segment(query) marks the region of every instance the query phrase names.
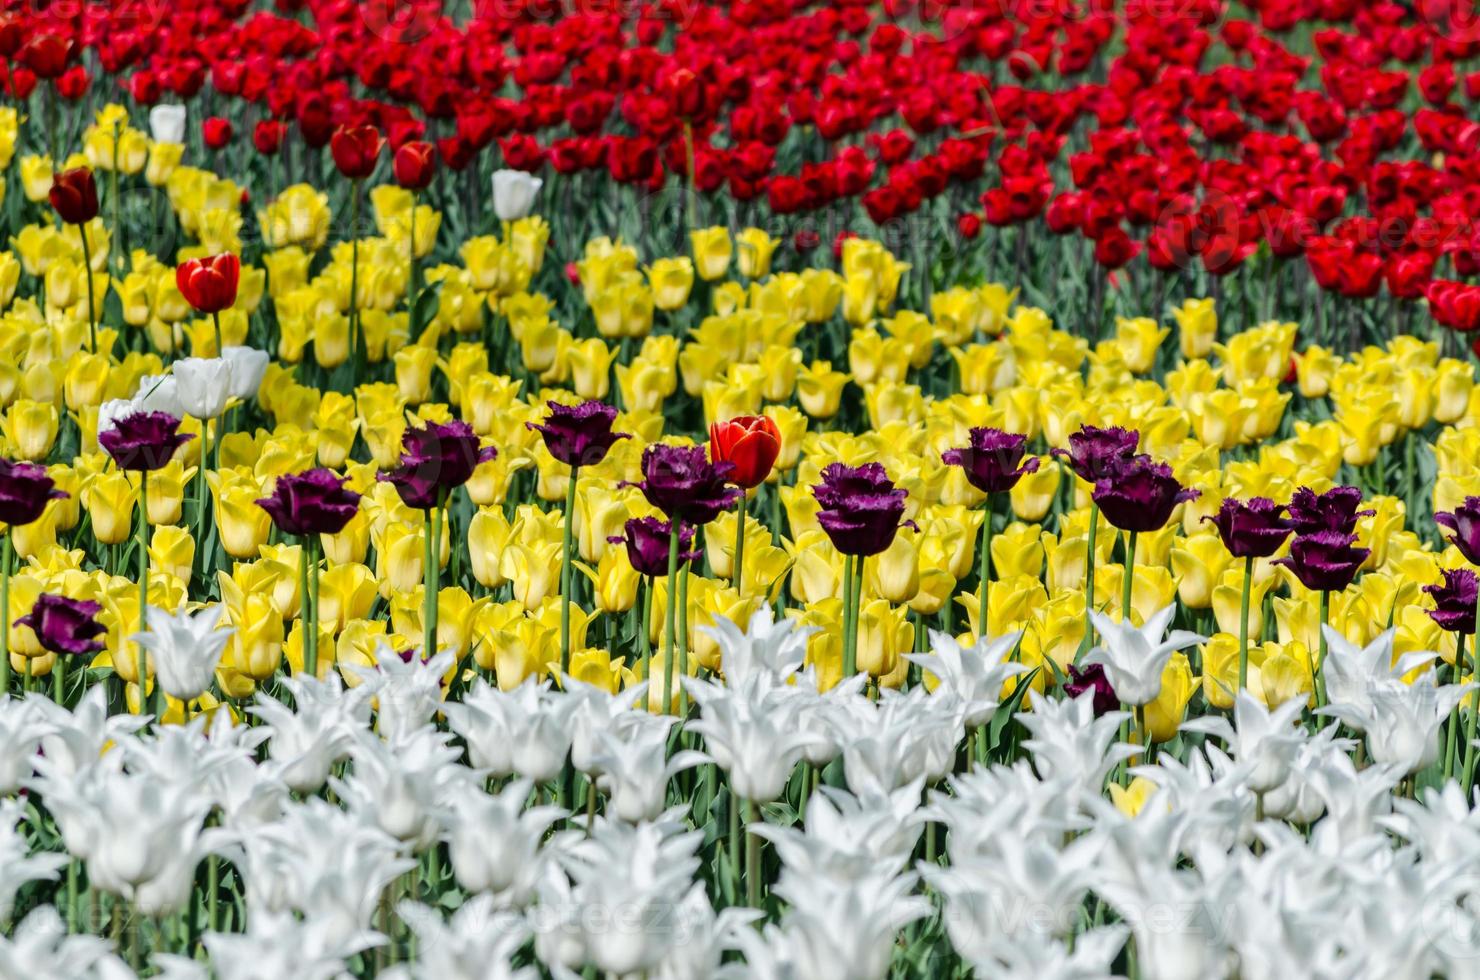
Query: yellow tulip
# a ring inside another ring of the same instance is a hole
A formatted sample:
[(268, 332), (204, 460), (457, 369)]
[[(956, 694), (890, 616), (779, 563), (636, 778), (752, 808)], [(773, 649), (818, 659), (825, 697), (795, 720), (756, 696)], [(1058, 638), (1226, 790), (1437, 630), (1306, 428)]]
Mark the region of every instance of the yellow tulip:
[(797, 398), (806, 414), (811, 417), (825, 419), (836, 415), (839, 409), (843, 390), (849, 379), (847, 374), (833, 370), (828, 361), (816, 361), (802, 369), (797, 380)]
[(31, 461), (43, 460), (49, 454), (58, 434), (60, 420), (56, 405), (23, 398), (12, 403), (3, 420), (3, 430), (12, 452), (21, 459)]
[(693, 262), (686, 256), (658, 259), (646, 270), (655, 308), (666, 311), (676, 310), (687, 304), (695, 275)]
[(195, 550), (195, 541), (188, 531), (177, 526), (165, 525), (156, 528), (153, 533), (149, 550), (151, 568), (173, 576), (183, 582), (188, 582), (192, 572)]
[(1145, 705), (1143, 717), (1146, 733), (1152, 742), (1167, 742), (1176, 736), (1179, 728), (1185, 718), (1188, 703), (1199, 685), (1200, 679), (1193, 675), (1188, 658), (1182, 652), (1175, 652), (1164, 668), (1162, 674), (1160, 691), (1154, 700)]
[(92, 478), (83, 491), (83, 504), (87, 509), (91, 522), (91, 533), (100, 544), (115, 545), (129, 539), (132, 532), (133, 516), (138, 493), (125, 471), (115, 469)]
[(732, 244), (728, 229), (722, 226), (715, 226), (704, 229), (696, 229), (690, 232), (694, 264), (699, 276), (706, 281), (721, 279), (725, 275), (732, 257)]

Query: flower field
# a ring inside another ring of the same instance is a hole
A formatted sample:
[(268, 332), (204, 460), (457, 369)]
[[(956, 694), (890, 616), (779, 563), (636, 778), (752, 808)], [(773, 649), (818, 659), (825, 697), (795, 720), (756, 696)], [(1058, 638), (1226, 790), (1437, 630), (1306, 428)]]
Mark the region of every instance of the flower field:
[(509, 4), (115, 0), (0, 5), (0, 489), (0, 980), (933, 978), (1341, 980), (1480, 976), (1480, 641), (1480, 402), (1470, 336), (1480, 325), (1480, 15), (1464, 0), (777, 3)]

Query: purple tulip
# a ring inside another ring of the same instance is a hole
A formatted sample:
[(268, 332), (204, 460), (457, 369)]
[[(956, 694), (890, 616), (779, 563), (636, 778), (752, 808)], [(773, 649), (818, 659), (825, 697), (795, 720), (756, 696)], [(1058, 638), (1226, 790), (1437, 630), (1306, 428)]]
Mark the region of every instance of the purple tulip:
[(1069, 450), (1055, 448), (1050, 451), (1052, 455), (1065, 459), (1070, 469), (1083, 480), (1094, 483), (1110, 473), (1119, 463), (1129, 459), (1135, 455), (1139, 439), (1138, 432), (1117, 427), (1102, 428), (1086, 425), (1068, 437)]
[(969, 432), (969, 446), (944, 451), (941, 458), (947, 464), (961, 467), (970, 483), (983, 493), (997, 493), (1011, 490), (1025, 474), (1037, 472), (1040, 462), (1035, 456), (1023, 463), (1027, 438), (1020, 434), (1012, 434), (996, 428), (974, 427)]
[(1292, 542), (1289, 557), (1275, 560), (1274, 564), (1287, 565), (1303, 585), (1312, 591), (1342, 591), (1351, 583), (1359, 569), (1370, 553), (1369, 549), (1352, 547), (1355, 535), (1326, 530), (1314, 534), (1297, 536)]
[(1225, 546), (1232, 556), (1245, 558), (1266, 558), (1276, 553), (1290, 532), (1290, 523), (1281, 516), (1286, 507), (1264, 497), (1253, 497), (1244, 502), (1225, 497), (1216, 516), (1204, 516), (1201, 521), (1214, 523)]
[(33, 463), (15, 462), (0, 457), (0, 521), (11, 527), (25, 526), (39, 519), (49, 500), (66, 498), (69, 494), (55, 488), (54, 482), (43, 466)]
[[(854, 556), (870, 556), (886, 550), (892, 542), (903, 519), (907, 491), (895, 487), (880, 463), (869, 463), (859, 467), (850, 467), (840, 463), (832, 463), (821, 472), (823, 482), (811, 488), (821, 507), (817, 521), (839, 552)], [(913, 522), (902, 522), (913, 527)]]
[(105, 643), (96, 638), (106, 633), (106, 628), (95, 619), (102, 607), (95, 601), (75, 600), (53, 594), (42, 594), (37, 599), (30, 613), (16, 620), (14, 626), (26, 626), (32, 629), (43, 649), (53, 653), (80, 656), (94, 654), (104, 649)]
[(1464, 634), (1475, 633), (1477, 600), (1480, 596), (1480, 581), (1474, 572), (1468, 569), (1445, 569), (1443, 573), (1445, 582), (1441, 585), (1425, 585), (1422, 590), (1434, 598), (1435, 608), (1427, 611), (1431, 617), (1443, 630)]
[(1296, 535), (1310, 535), (1329, 530), (1344, 535), (1354, 534), (1357, 518), (1374, 514), (1373, 510), (1357, 510), (1362, 501), (1361, 489), (1351, 486), (1337, 486), (1319, 495), (1306, 486), (1295, 491), (1289, 506), (1289, 521)]
[(178, 448), (193, 438), (193, 434), (182, 434), (177, 431), (181, 420), (165, 412), (150, 412), (138, 411), (116, 418), (109, 427), (100, 432), (97, 438), (99, 444), (124, 470), (146, 472), (160, 469), (168, 464)]
[(576, 406), (569, 406), (553, 401), (548, 402), (549, 413), (543, 425), (532, 422), (525, 423), (527, 428), (541, 433), (547, 449), (554, 458), (572, 467), (595, 465), (603, 460), (616, 440), (630, 438), (630, 434), (613, 432), (612, 427), (617, 415), (616, 409), (598, 400), (588, 400)]
[[(642, 575), (655, 577), (667, 575), (672, 524), (653, 517), (626, 520), (623, 535), (608, 537), (608, 543), (624, 543), (630, 564)], [(702, 559), (702, 549), (694, 548), (695, 528), (689, 525), (680, 525), (679, 544), (679, 568), (687, 561), (694, 568)]]
[(1102, 666), (1096, 662), (1083, 668), (1073, 665), (1068, 666), (1069, 678), (1063, 684), (1065, 692), (1072, 698), (1077, 698), (1089, 690), (1093, 692), (1092, 704), (1094, 715), (1098, 717), (1119, 708), (1120, 702)]
[(1455, 532), (1447, 538), (1470, 563), (1480, 565), (1480, 496), (1469, 496), (1452, 512), (1442, 512), (1435, 515), (1436, 523)]
[(1127, 532), (1152, 532), (1164, 528), (1177, 504), (1199, 497), (1199, 490), (1185, 488), (1177, 481), (1168, 465), (1152, 461), (1148, 455), (1138, 455), (1117, 464), (1097, 482), (1092, 497), (1107, 520), (1115, 527)]
[(345, 488), (345, 480), (326, 468), (316, 468), (301, 473), (281, 476), (277, 479), (271, 496), (255, 502), (269, 513), (281, 533), (301, 536), (312, 534), (338, 534), (358, 512), (360, 495)]
[(735, 465), (728, 462), (711, 463), (703, 446), (684, 447), (656, 444), (645, 448), (642, 459), (644, 480), (637, 485), (651, 504), (659, 509), (671, 520), (677, 519), (686, 524), (701, 525), (711, 523), (720, 513), (731, 509), (743, 491), (729, 484), (728, 478)]
[(428, 423), (424, 426), (408, 428), (403, 436), (403, 452), (398, 466), (392, 472), (379, 474), (378, 479), (393, 484), (404, 503), (416, 509), (426, 510), (437, 507), (445, 492), (467, 483), (478, 464), (496, 458), (498, 452), (492, 447), (480, 448), (479, 438), (465, 421), (456, 420), (447, 424)]

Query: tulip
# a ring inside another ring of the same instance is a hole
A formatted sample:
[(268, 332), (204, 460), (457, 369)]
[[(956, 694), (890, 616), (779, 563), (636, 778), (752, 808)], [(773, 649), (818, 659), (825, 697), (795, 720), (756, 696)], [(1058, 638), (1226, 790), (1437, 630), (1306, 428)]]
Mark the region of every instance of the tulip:
[(541, 180), (522, 170), (499, 169), (492, 176), (492, 186), (495, 212), (500, 221), (507, 223), (522, 219), (529, 215), (535, 199), (543, 185)]
[(598, 401), (590, 400), (573, 408), (552, 401), (548, 403), (549, 412), (544, 425), (526, 421), (527, 429), (541, 433), (547, 449), (553, 457), (569, 466), (563, 526), (561, 585), (561, 674), (568, 672), (570, 660), (570, 604), (574, 581), (572, 574), (572, 534), (575, 521), (576, 489), (581, 465), (599, 465), (616, 440), (630, 437), (625, 433), (614, 433), (611, 428), (617, 414), (615, 409)]
[(202, 121), (202, 140), (207, 149), (218, 151), (224, 149), (230, 142), (234, 134), (234, 128), (230, 120), (222, 117), (209, 117)]
[(1149, 456), (1141, 455), (1122, 460), (1098, 479), (1093, 495), (1094, 502), (1110, 523), (1125, 533), (1126, 543), (1122, 609), (1124, 622), (1129, 623), (1130, 602), (1137, 535), (1144, 531), (1157, 531), (1164, 527), (1178, 503), (1198, 498), (1199, 491), (1183, 488), (1166, 464), (1153, 462)]
[(215, 352), (218, 356), (223, 350), (219, 312), (229, 308), (236, 302), (241, 272), (240, 260), (235, 254), (226, 253), (206, 258), (189, 260), (180, 264), (175, 270), (175, 281), (181, 295), (197, 312), (211, 314), (215, 332)]
[[(96, 184), (91, 169), (75, 168), (56, 175), (49, 190), (49, 199), (53, 208), (64, 223), (78, 225), (82, 246), (85, 268), (92, 268), (91, 247), (85, 226), (97, 216), (99, 210)], [(89, 337), (92, 350), (97, 351), (96, 325), (98, 319), (92, 277), (86, 277), (88, 291)]]
[(0, 546), (0, 691), (8, 690), (10, 665), (9, 628), (9, 585), (13, 546), (12, 533), (14, 529), (30, 525), (39, 519), (51, 500), (68, 498), (68, 493), (58, 489), (44, 467), (30, 463), (16, 463), (0, 458), (0, 520), (6, 527)]
[(1248, 660), (1248, 617), (1254, 558), (1269, 558), (1278, 550), (1290, 532), (1290, 523), (1280, 516), (1286, 507), (1264, 497), (1255, 497), (1243, 502), (1225, 497), (1216, 516), (1203, 516), (1202, 521), (1212, 521), (1230, 555), (1245, 558), (1245, 564), (1240, 617), (1239, 690), (1247, 686)]
[(1358, 511), (1363, 495), (1359, 488), (1350, 486), (1338, 486), (1318, 495), (1308, 487), (1301, 487), (1294, 494), (1289, 505), (1289, 525), (1297, 536), (1306, 536), (1329, 532), (1345, 535), (1354, 533), (1357, 519), (1375, 514), (1372, 509)]
[(148, 609), (147, 631), (133, 637), (151, 653), (157, 682), (167, 695), (185, 702), (198, 698), (210, 688), (211, 681), (222, 654), (232, 635), (230, 631), (217, 629), (224, 607), (218, 604), (194, 615), (183, 610), (173, 616), (160, 609)]
[(156, 143), (169, 144), (182, 144), (185, 138), (187, 109), (182, 105), (159, 104), (150, 108), (149, 117), (152, 138)]
[(731, 580), (738, 591), (743, 586), (745, 518), (747, 507), (746, 491), (753, 489), (765, 481), (774, 467), (781, 450), (780, 432), (774, 420), (764, 416), (739, 416), (728, 421), (711, 425), (709, 436), (710, 457), (716, 462), (733, 464), (729, 479), (742, 490), (736, 502), (737, 522)]

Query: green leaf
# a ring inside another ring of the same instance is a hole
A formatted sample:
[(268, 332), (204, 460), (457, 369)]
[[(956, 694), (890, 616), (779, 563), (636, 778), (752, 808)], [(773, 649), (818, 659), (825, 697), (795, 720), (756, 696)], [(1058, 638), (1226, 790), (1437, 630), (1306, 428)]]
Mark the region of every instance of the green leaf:
[(1012, 721), (1041, 667), (1036, 667), (1029, 672), (1018, 677), (1017, 684), (1011, 697), (997, 708), (989, 725), (988, 751), (992, 751), (1000, 744), (1002, 732), (1008, 723)]

